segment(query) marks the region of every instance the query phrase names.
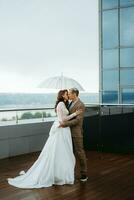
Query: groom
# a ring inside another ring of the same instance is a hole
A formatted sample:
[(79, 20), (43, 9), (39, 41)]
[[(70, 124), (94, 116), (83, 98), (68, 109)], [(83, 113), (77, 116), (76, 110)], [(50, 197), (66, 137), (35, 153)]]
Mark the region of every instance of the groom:
[(71, 120), (65, 122), (60, 125), (61, 127), (65, 127), (69, 126), (71, 129), (72, 138), (74, 146), (74, 148), (80, 162), (80, 168), (81, 176), (80, 180), (84, 182), (88, 180), (87, 173), (87, 166), (86, 157), (83, 146), (83, 130), (82, 128), (84, 115), (85, 107), (83, 103), (82, 103), (78, 97), (79, 95), (79, 90), (76, 88), (72, 88), (68, 90), (69, 101), (70, 99), (71, 101), (69, 108), (70, 114), (74, 113), (77, 110), (82, 110), (82, 113)]

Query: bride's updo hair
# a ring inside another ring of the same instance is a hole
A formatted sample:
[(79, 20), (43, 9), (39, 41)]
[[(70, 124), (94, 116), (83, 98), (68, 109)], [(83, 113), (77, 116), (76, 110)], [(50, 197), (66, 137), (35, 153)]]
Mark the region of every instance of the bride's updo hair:
[(68, 90), (66, 89), (62, 90), (61, 90), (58, 92), (57, 99), (55, 106), (55, 110), (56, 112), (56, 108), (59, 102), (64, 102), (64, 103), (67, 108), (68, 104), (68, 101), (65, 102), (63, 96), (65, 93), (66, 91), (68, 94)]

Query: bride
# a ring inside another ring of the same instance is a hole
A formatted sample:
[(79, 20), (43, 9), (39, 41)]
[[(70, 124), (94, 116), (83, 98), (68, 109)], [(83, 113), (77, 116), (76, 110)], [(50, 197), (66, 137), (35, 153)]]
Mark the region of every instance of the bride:
[(56, 103), (55, 108), (56, 114), (57, 112), (57, 118), (54, 122), (50, 130), (48, 139), (41, 152), (38, 158), (32, 166), (26, 173), (23, 171), (20, 172), (20, 176), (18, 176), (14, 178), (8, 178), (8, 182), (9, 184), (19, 188), (37, 188), (48, 187), (54, 185), (74, 184), (74, 176), (75, 158), (73, 153), (71, 133), (69, 127), (64, 128), (58, 126), (61, 124), (58, 122), (61, 122), (72, 119), (81, 113), (81, 110), (79, 110), (74, 113), (70, 115), (67, 109), (68, 97), (68, 91), (66, 90), (60, 90), (58, 94)]

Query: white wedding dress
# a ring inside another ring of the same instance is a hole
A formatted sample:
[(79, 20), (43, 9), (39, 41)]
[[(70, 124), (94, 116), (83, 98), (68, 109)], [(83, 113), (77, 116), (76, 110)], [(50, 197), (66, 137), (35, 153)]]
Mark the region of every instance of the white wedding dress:
[(74, 182), (74, 176), (75, 158), (73, 152), (72, 141), (70, 129), (69, 127), (64, 128), (60, 127), (59, 126), (59, 121), (62, 121), (69, 120), (75, 116), (77, 115), (74, 113), (70, 115), (63, 102), (59, 102), (57, 106), (57, 118), (54, 122), (50, 130), (48, 139), (47, 140), (38, 158), (32, 166), (26, 173), (23, 171), (20, 173), (21, 175), (14, 178), (8, 178), (8, 182), (9, 184), (19, 188), (39, 188), (52, 186), (53, 184), (56, 185), (73, 184)]

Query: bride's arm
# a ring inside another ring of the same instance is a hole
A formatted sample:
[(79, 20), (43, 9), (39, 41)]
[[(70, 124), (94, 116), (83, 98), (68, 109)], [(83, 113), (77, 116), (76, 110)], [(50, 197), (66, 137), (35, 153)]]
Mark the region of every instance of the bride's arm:
[(66, 108), (64, 103), (62, 102), (60, 102), (57, 107), (57, 114), (59, 121), (60, 121), (64, 122), (69, 120), (77, 116), (78, 115), (77, 112), (75, 112), (69, 115), (66, 115)]
[(76, 112), (75, 112), (71, 114), (63, 117), (63, 122), (68, 121), (73, 118), (77, 116)]

